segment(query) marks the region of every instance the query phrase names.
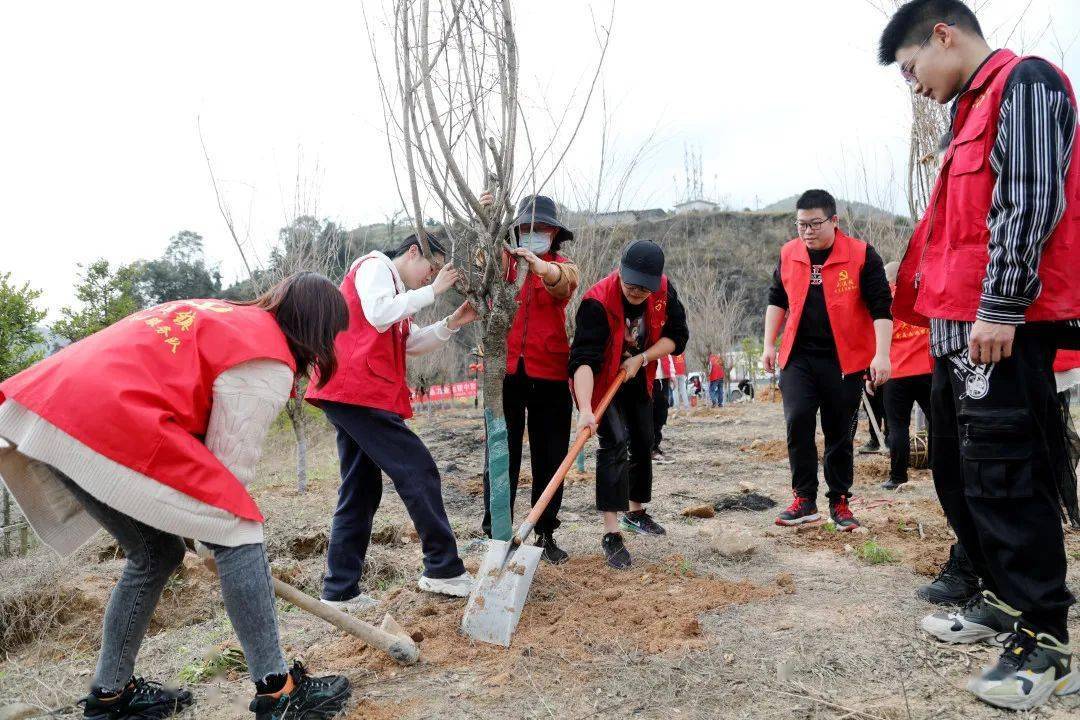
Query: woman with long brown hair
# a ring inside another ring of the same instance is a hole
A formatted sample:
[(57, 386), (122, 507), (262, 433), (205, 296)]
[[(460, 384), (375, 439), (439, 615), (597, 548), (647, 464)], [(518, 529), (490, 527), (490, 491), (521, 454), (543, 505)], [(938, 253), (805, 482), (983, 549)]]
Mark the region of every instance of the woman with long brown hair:
[(338, 289), (322, 275), (302, 273), (287, 278), (250, 304), (201, 299), (169, 302), (135, 314), (51, 356), (0, 384), (0, 474), (36, 533), (60, 555), (71, 555), (102, 527), (116, 538), (128, 561), (106, 609), (100, 655), (90, 694), (81, 701), (86, 718), (168, 717), (194, 702), (192, 694), (133, 676), (136, 655), (168, 577), (182, 564), (186, 537), (200, 541), (214, 552), (225, 606), (244, 651), (257, 696), (250, 706), (259, 720), (281, 720), (331, 716), (349, 699), (349, 682), (343, 677), (313, 678), (298, 662), (288, 669), (280, 646), (269, 567), (263, 543), (262, 515), (246, 489), (270, 426), (288, 400), (296, 377), (316, 370), (324, 383), (337, 371), (333, 340), (348, 325), (348, 310)]

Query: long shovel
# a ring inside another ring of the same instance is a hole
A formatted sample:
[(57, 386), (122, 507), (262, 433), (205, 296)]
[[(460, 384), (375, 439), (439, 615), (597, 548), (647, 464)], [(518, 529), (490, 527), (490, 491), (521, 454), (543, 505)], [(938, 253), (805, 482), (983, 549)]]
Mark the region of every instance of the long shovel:
[[(569, 452), (511, 541), (491, 541), (478, 573), (478, 580), (469, 598), (462, 621), (462, 630), (464, 634), (477, 640), (508, 647), (522, 611), (534, 575), (541, 559), (542, 548), (524, 544), (592, 433), (587, 426), (579, 432)], [(594, 410), (595, 419), (599, 420), (626, 377), (625, 370), (620, 372)]]
[[(358, 638), (370, 646), (383, 651), (399, 663), (408, 665), (416, 663), (419, 657), (419, 648), (409, 635), (389, 614), (385, 615), (381, 628), (371, 625), (335, 608), (323, 603), (277, 578), (272, 578), (275, 595), (294, 606), (303, 610)], [(196, 552), (208, 569), (217, 574), (216, 564), (212, 553), (205, 545), (195, 542)]]

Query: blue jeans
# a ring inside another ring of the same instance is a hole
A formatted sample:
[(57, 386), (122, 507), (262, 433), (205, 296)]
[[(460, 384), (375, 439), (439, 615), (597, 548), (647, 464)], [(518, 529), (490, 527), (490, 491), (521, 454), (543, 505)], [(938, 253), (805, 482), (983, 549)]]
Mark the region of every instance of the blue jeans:
[(723, 379), (711, 381), (709, 385), (710, 399), (712, 405), (722, 407), (724, 404)]
[[(120, 579), (110, 595), (103, 622), (102, 646), (92, 687), (108, 694), (119, 693), (132, 677), (137, 654), (166, 583), (182, 563), (186, 550), (184, 541), (179, 537), (148, 526), (102, 503), (54, 468), (54, 472), (98, 523), (115, 538), (125, 554), (126, 563)], [(262, 543), (225, 547), (207, 544), (215, 556), (225, 607), (244, 652), (253, 681), (264, 681), (268, 676), (285, 674), (287, 669), (280, 645), (274, 602), (274, 593), (269, 564)]]

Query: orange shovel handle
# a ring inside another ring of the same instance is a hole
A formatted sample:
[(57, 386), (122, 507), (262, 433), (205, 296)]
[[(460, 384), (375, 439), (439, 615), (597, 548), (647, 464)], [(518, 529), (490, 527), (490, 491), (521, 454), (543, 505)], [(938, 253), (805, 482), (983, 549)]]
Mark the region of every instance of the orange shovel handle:
[[(569, 452), (530, 511), (523, 524), (526, 536), (535, 524), (560, 486), (573, 464), (577, 456), (583, 449), (587, 441), (593, 434), (591, 428), (587, 427), (579, 431)], [(626, 378), (626, 370), (620, 370), (618, 374), (594, 410), (594, 417), (598, 421), (610, 404), (614, 396)]]

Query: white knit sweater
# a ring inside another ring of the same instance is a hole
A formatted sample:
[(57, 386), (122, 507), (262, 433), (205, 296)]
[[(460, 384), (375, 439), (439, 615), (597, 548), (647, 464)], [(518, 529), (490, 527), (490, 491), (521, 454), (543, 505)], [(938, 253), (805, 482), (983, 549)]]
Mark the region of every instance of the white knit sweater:
[[(99, 501), (151, 527), (183, 537), (228, 546), (263, 542), (262, 525), (195, 499), (117, 463), (91, 449), (11, 399), (0, 404), (0, 479), (6, 484), (27, 521), (44, 542), (65, 557), (75, 551), (93, 536), (99, 527), (49, 468), (57, 468)], [(251, 481), (268, 431), (290, 395), (294, 375), (286, 365), (274, 360), (254, 360), (237, 366), (221, 374), (214, 383), (212, 408), (205, 445), (245, 486)]]

